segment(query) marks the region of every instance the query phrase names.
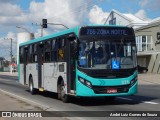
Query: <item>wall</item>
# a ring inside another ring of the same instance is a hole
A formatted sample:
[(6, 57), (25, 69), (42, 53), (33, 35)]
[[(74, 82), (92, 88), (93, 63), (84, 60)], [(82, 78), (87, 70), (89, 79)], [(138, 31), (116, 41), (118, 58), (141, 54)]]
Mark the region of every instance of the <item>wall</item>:
[[(143, 56), (146, 57), (146, 63), (149, 65), (147, 65), (149, 70), (147, 71), (149, 72), (156, 73), (160, 73), (160, 53), (157, 53), (155, 52), (158, 51), (160, 52), (160, 44), (155, 44), (157, 40), (157, 32), (160, 32), (160, 25), (153, 26), (153, 25), (151, 26), (149, 28), (149, 26), (146, 28), (140, 29), (135, 31), (136, 36), (149, 35), (153, 36), (152, 37), (152, 46), (153, 50), (151, 52), (153, 53), (149, 56), (151, 57)], [(139, 58), (142, 58), (140, 57), (138, 57), (138, 58), (140, 62), (140, 59)]]

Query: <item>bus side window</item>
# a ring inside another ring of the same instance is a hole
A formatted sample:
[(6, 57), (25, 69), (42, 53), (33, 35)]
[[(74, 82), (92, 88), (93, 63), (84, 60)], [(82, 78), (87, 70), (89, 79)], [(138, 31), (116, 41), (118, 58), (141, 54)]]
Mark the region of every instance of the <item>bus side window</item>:
[(33, 49), (33, 62), (37, 62), (37, 44), (34, 44)]
[(52, 46), (51, 51), (51, 61), (55, 61), (53, 62), (57, 61), (56, 57), (57, 59), (57, 55), (56, 50), (57, 52), (56, 47), (57, 47), (56, 43), (56, 39), (53, 39), (51, 44), (52, 44), (51, 48)]
[(49, 40), (45, 42), (45, 62), (50, 62), (51, 58), (51, 41)]
[(65, 43), (65, 39), (64, 38), (60, 38), (59, 41), (58, 55), (58, 61), (64, 61), (64, 51)]
[(53, 39), (52, 42), (52, 60), (53, 62), (57, 62), (57, 53), (59, 45), (58, 40), (59, 39)]
[(29, 48), (29, 62), (32, 63), (32, 57), (33, 59), (32, 54), (32, 46), (34, 45), (30, 45)]

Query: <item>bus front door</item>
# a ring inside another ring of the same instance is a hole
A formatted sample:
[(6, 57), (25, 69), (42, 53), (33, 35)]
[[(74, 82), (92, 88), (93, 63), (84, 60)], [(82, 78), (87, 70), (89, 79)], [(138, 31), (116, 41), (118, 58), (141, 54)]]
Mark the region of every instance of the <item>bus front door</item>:
[(69, 73), (68, 78), (68, 85), (70, 89), (67, 90), (69, 90), (68, 93), (69, 91), (72, 92), (70, 90), (76, 91), (76, 52), (75, 48), (76, 44), (74, 40), (77, 39), (75, 37), (71, 37), (70, 39), (69, 37), (69, 50), (68, 48), (69, 52), (69, 53), (68, 57), (69, 55), (68, 60), (69, 58), (68, 65), (68, 69)]
[(43, 55), (44, 45), (43, 44), (39, 44), (38, 47), (38, 51), (37, 55), (39, 56), (37, 56), (38, 60), (37, 58), (38, 66), (38, 85), (39, 91), (42, 87), (42, 71), (43, 59)]

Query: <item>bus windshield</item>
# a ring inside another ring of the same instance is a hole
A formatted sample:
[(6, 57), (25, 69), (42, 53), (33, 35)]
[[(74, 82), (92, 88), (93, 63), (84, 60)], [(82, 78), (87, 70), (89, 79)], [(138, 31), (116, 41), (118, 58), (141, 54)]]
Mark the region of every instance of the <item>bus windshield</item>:
[(137, 66), (136, 55), (136, 46), (133, 39), (132, 40), (124, 39), (125, 38), (116, 40), (110, 39), (106, 39), (88, 40), (80, 40), (79, 48), (79, 52), (78, 58), (79, 58), (78, 62), (78, 66), (85, 69), (113, 69), (113, 61), (116, 61), (119, 66), (117, 69), (129, 69), (134, 68)]

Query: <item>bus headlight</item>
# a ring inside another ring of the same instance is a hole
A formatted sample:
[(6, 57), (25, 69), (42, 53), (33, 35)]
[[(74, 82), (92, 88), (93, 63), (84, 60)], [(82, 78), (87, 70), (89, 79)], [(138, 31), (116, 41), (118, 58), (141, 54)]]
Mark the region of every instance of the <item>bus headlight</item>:
[(87, 85), (90, 89), (92, 87), (91, 82), (87, 81), (86, 82), (86, 87)]
[(82, 83), (85, 84), (85, 80), (83, 78), (79, 77), (78, 76), (78, 80)]
[(85, 78), (78, 77), (79, 82), (80, 82), (86, 86), (90, 88), (92, 88), (92, 86), (91, 82), (84, 79)]
[(132, 81), (131, 79), (130, 86), (132, 87), (135, 83), (137, 81), (138, 77), (136, 76)]

